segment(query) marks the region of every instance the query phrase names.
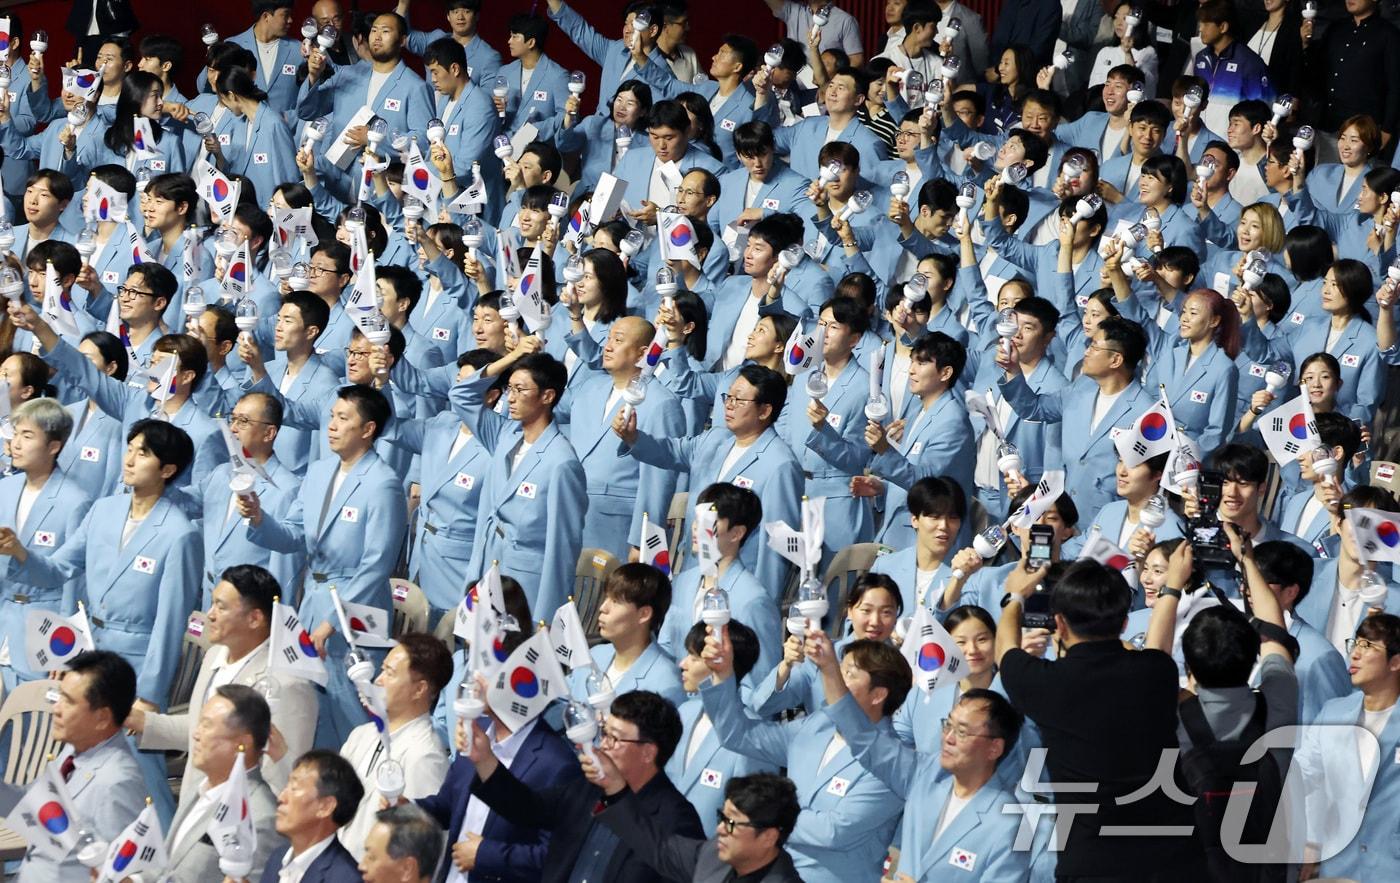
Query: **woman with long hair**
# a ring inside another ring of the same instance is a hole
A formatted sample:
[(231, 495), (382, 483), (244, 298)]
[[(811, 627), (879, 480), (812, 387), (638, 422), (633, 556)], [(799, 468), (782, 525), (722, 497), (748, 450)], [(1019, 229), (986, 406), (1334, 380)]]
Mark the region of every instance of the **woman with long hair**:
[(1200, 288), (1187, 295), (1179, 315), (1179, 341), (1153, 363), (1148, 384), (1149, 390), (1162, 384), (1179, 428), (1198, 443), (1203, 451), (1214, 450), (1228, 439), (1236, 423), (1238, 369), (1234, 361), (1240, 350), (1240, 314), (1232, 302), (1212, 289)]
[(986, 101), (986, 121), (1000, 131), (1007, 131), (1019, 115), (1018, 110), (1019, 102), (1030, 89), (1034, 88), (1038, 66), (1030, 49), (1022, 45), (1012, 45), (1004, 50), (995, 68), (997, 78), (995, 82), (977, 84), (977, 88)]
[(1336, 409), (1369, 427), (1381, 389), (1380, 358), (1372, 318), (1366, 306), (1374, 291), (1373, 275), (1364, 263), (1349, 259), (1340, 259), (1324, 275), (1321, 303), (1324, 315), (1304, 321), (1292, 338), (1293, 362), (1300, 365), (1314, 353), (1328, 353), (1338, 360), (1342, 386), (1336, 397)]
[(110, 125), (100, 139), (79, 142), (76, 161), (79, 166), (89, 169), (104, 164), (119, 165), (137, 175), (143, 168), (151, 177), (163, 173), (186, 171), (184, 152), (178, 139), (161, 128), (163, 84), (159, 77), (143, 71), (132, 71), (123, 79), (120, 93)]
[(215, 135), (206, 136), (203, 145), (222, 172), (242, 175), (251, 183), (260, 200), (264, 200), (284, 182), (297, 180), (300, 176), (295, 161), (296, 149), (291, 131), (281, 116), (267, 104), (268, 94), (258, 86), (253, 76), (241, 67), (234, 67), (217, 80), (217, 93), (221, 104), (237, 118), (225, 146)]

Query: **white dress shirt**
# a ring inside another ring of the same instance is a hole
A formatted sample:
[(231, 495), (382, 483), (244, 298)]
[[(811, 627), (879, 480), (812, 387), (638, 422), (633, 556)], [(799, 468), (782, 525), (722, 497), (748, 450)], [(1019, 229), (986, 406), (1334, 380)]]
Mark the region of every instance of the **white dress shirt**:
[[(537, 717), (502, 741), (496, 741), (496, 726), (494, 721), (487, 731), (487, 736), (492, 739), (492, 750), (498, 761), (507, 769), (511, 768), (524, 742), (536, 726)], [(482, 835), (491, 808), (474, 795), (469, 798), (458, 842), (466, 841), (469, 835)], [(466, 883), (471, 880), (470, 875), (453, 866), (445, 883)]]

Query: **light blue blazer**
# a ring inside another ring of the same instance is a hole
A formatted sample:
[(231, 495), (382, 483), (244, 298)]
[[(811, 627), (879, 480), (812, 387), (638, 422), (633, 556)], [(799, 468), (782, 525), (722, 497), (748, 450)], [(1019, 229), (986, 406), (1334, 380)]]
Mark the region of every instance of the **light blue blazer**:
[[(357, 111), (367, 106), (372, 68), (367, 64), (356, 64), (346, 67), (338, 67), (330, 76), (324, 76), (313, 86), (309, 80), (301, 82), (298, 93), (296, 115), (301, 120), (311, 120), (328, 115), (333, 119), (329, 138), (337, 138)], [(427, 122), (435, 113), (432, 94), (422, 79), (401, 60), (376, 94), (372, 111), (387, 122), (391, 131), (406, 133), (425, 132)]]
[[(1333, 601), (1338, 591), (1337, 559), (1314, 559), (1314, 574), (1311, 588), (1305, 598), (1295, 604), (1294, 613), (1308, 624), (1324, 635), (1328, 632)], [(1383, 604), (1384, 612), (1400, 615), (1400, 588), (1387, 580), (1387, 595)]]
[[(753, 629), (759, 640), (759, 659), (749, 677), (755, 679), (770, 671), (781, 658), (782, 643), (786, 636), (778, 607), (768, 590), (737, 560), (731, 563), (718, 580), (718, 586), (727, 593), (732, 619)], [(658, 638), (661, 649), (674, 659), (679, 660), (688, 654), (685, 645), (686, 636), (697, 621), (696, 608), (702, 598), (700, 569), (690, 568), (676, 575), (672, 583), (671, 603)], [(750, 542), (761, 542), (764, 537), (755, 537)]]
[[(664, 524), (679, 473), (630, 458), (611, 429), (614, 417), (624, 404), (620, 396), (611, 409), (606, 408), (613, 391), (613, 377), (602, 372), (578, 372), (586, 377), (567, 392), (558, 419), (569, 421), (561, 428), (583, 467), (589, 501), (582, 534), (582, 548), (603, 548), (622, 560), (627, 560), (629, 546), (639, 546), (644, 513), (653, 524)], [(685, 436), (685, 415), (680, 401), (662, 382), (649, 382), (646, 399), (637, 406), (638, 429), (656, 438), (679, 438)]]
[[(624, 79), (645, 79), (655, 90), (674, 78), (664, 57), (654, 46), (648, 57), (648, 64), (640, 71), (635, 68), (631, 53), (622, 40), (605, 38), (579, 13), (564, 2), (557, 11), (549, 10), (547, 15), (589, 59), (602, 68), (598, 86), (599, 105), (595, 112), (607, 113), (609, 101)], [(559, 98), (561, 113), (563, 101), (568, 98), (567, 94)]]
[[(342, 384), (340, 378), (313, 352), (292, 382), (283, 398), (287, 402), (319, 402), (336, 391)], [(305, 474), (307, 466), (318, 449), (319, 428), (301, 428), (284, 422), (274, 442), (274, 451), (280, 463), (299, 476)], [(265, 366), (266, 375), (273, 388), (279, 390), (287, 370), (285, 355), (278, 354), (277, 358)], [(244, 379), (244, 389), (252, 391), (253, 387)]]
[(581, 547), (582, 524), (589, 504), (582, 465), (557, 425), (551, 423), (533, 443), (517, 468), (511, 469), (515, 451), (523, 440), (520, 425), (484, 407), (483, 395), (494, 379), (480, 372), (454, 385), (449, 396), (453, 411), (491, 455), (490, 473), (480, 499), (468, 577), (477, 578), (496, 560), (504, 573), (520, 581), (534, 617), (549, 620), (570, 592)]
[[(776, 128), (774, 132), (777, 154), (786, 157), (791, 168), (810, 180), (818, 177), (820, 169), (818, 158), (820, 150), (827, 142), (828, 119), (825, 115), (801, 120), (796, 125)], [(854, 118), (833, 140), (849, 143), (859, 151), (862, 166), (874, 167), (878, 162), (889, 158), (889, 152), (885, 144), (864, 125)]]
[(1155, 390), (1158, 384), (1165, 385), (1173, 416), (1181, 428), (1200, 445), (1202, 451), (1213, 451), (1229, 438), (1238, 422), (1237, 403), (1238, 369), (1232, 359), (1216, 345), (1210, 344), (1204, 354), (1187, 368), (1190, 356), (1189, 343), (1179, 338), (1177, 343), (1156, 362), (1147, 389)]
[(760, 772), (777, 772), (778, 767), (763, 763), (723, 747), (717, 734), (713, 728), (706, 732), (693, 756), (687, 761), (697, 722), (704, 713), (703, 702), (698, 697), (685, 700), (679, 707), (683, 730), (680, 742), (664, 769), (665, 775), (696, 809), (707, 836), (715, 836), (718, 811), (722, 810), (725, 799), (723, 791), (731, 779)]
[[(491, 84), (494, 79), (494, 73), (487, 79), (476, 77), (466, 85), (448, 114), (444, 115), (449, 99), (444, 95), (435, 95), (437, 111), (435, 115), (445, 124), (444, 141), (452, 157), (454, 171), (461, 182), (470, 182), (473, 161), (480, 163), (489, 198), (485, 219), (493, 223), (499, 220), (505, 191), (504, 179), (501, 173), (501, 160), (494, 155), (494, 139), (501, 132), (500, 122), (491, 99), (489, 87), (477, 84)], [(484, 45), (481, 39), (473, 39), (473, 45)], [(440, 200), (441, 207), (451, 200)]]
[(65, 406), (73, 418), (75, 430), (59, 455), (57, 466), (95, 496), (105, 496), (117, 492), (126, 444), (125, 432), (121, 421), (98, 409), (88, 413), (89, 399), (82, 398)]
[[(1061, 433), (1062, 460), (1066, 471), (1065, 492), (1071, 495), (1081, 512), (1095, 512), (1116, 498), (1114, 473), (1119, 457), (1109, 432), (1113, 427), (1128, 427), (1156, 398), (1136, 383), (1129, 383), (1097, 426), (1082, 432)], [(1060, 391), (1035, 394), (1020, 376), (999, 382), (1002, 393), (1022, 418), (1059, 422), (1068, 419), (1082, 426), (1090, 422), (1099, 390), (1098, 385), (1090, 378), (1082, 377)]]
[(135, 174), (144, 168), (154, 177), (164, 173), (185, 171), (187, 167), (183, 149), (178, 136), (165, 131), (157, 124), (152, 124), (152, 130), (158, 140), (151, 147), (159, 156), (145, 159), (137, 159), (134, 150), (127, 154), (118, 154), (106, 145), (101, 134), (94, 133), (95, 137), (88, 139), (79, 138), (74, 160), (81, 172), (75, 182), (81, 180), (85, 185), (88, 172), (94, 167), (106, 164), (120, 165)]
[[(870, 572), (889, 576), (899, 588), (902, 601), (903, 617), (912, 616), (918, 606), (917, 547), (912, 545), (877, 557)], [(950, 554), (947, 559), (940, 562), (926, 588), (924, 602), (940, 619), (951, 609), (943, 605), (940, 587), (952, 579), (951, 558)], [(976, 603), (963, 591), (959, 604)]]
[(1344, 193), (1339, 193), (1345, 172), (1345, 167), (1340, 163), (1323, 163), (1308, 172), (1305, 188), (1313, 203), (1320, 209), (1331, 212), (1349, 212), (1354, 210), (1366, 174), (1375, 166), (1369, 160)]
[[(202, 489), (203, 575), (201, 609), (207, 609), (211, 602), (212, 592), (227, 567), (243, 564), (256, 564), (267, 569), (289, 594), (301, 572), (304, 556), (300, 551), (288, 553), (272, 551), (249, 540), (244, 521), (235, 509), (229, 515), (231, 465), (225, 462), (215, 469)], [(274, 519), (283, 519), (295, 500), (300, 486), (300, 478), (282, 465), (275, 455), (263, 466), (273, 483), (259, 477), (255, 478), (254, 488), (264, 512)]]
[[(535, 125), (540, 128), (541, 140), (553, 140), (560, 151), (580, 155), (581, 170), (576, 190), (581, 193), (594, 191), (603, 173), (611, 173), (615, 164), (616, 146), (616, 127), (608, 111), (602, 111), (597, 114), (577, 119), (572, 127), (564, 128), (562, 115)], [(637, 149), (648, 142), (642, 133), (634, 133), (628, 149)]]
[[(626, 184), (625, 200), (635, 210), (640, 210), (643, 201), (649, 199), (650, 183), (654, 168), (659, 161), (648, 143), (631, 148), (617, 164), (612, 174)], [(692, 143), (676, 165), (683, 175), (697, 168), (706, 170), (717, 176), (724, 171), (724, 167), (699, 145)], [(723, 248), (723, 243), (717, 241), (714, 247)]]
[[(303, 62), (299, 40), (286, 37), (279, 38), (275, 60), (270, 68), (263, 70), (252, 27), (245, 31), (229, 38), (229, 41), (251, 51), (258, 62), (254, 72), (258, 86), (268, 93), (268, 103), (281, 115), (290, 115), (297, 102), (298, 89), (297, 70)], [(208, 87), (207, 69), (201, 68), (196, 80), (197, 91), (204, 93)]]
[[(637, 460), (666, 469), (689, 472), (691, 489), (699, 491), (720, 480), (750, 489), (759, 496), (765, 521), (783, 520), (793, 527), (801, 523), (800, 504), (804, 483), (801, 467), (795, 456), (771, 426), (743, 454), (728, 473), (721, 475), (720, 471), (733, 445), (733, 436), (723, 428), (711, 429), (693, 437), (658, 439), (640, 432), (630, 452)], [(748, 542), (741, 550), (740, 561), (768, 590), (775, 602), (786, 584), (789, 564), (764, 542)], [(688, 511), (681, 536), (690, 536), (693, 513)], [(698, 567), (694, 555), (687, 558), (685, 569)]]
[(1306, 524), (1299, 524), (1308, 503), (1314, 496), (1312, 483), (1304, 482), (1301, 490), (1289, 496), (1284, 503), (1279, 522), (1283, 527), (1306, 542), (1319, 546), (1332, 535), (1330, 511), (1325, 507), (1320, 508)]
[(506, 79), (509, 89), (505, 100), (506, 112), (503, 131), (514, 134), (525, 122), (531, 122), (538, 126), (562, 113), (569, 94), (567, 90), (570, 73), (547, 55), (541, 55), (529, 79), (528, 95), (522, 95), (521, 86), (523, 68), (519, 60), (501, 66), (495, 75)]
[(259, 205), (267, 203), (279, 185), (301, 180), (301, 174), (295, 163), (295, 157), (298, 147), (293, 141), (292, 132), (277, 109), (269, 102), (259, 105), (251, 124), (251, 136), (249, 136), (250, 123), (245, 119), (239, 117), (232, 126), (229, 143), (220, 147), (224, 158), (223, 171), (227, 174), (243, 175), (254, 187)]
[[(753, 689), (744, 698), (748, 710), (764, 718), (772, 718), (786, 711), (802, 708), (809, 714), (814, 714), (824, 706), (824, 688), (819, 670), (804, 659), (792, 666), (782, 689), (777, 686), (777, 663), (752, 684), (747, 680), (742, 686)], [(843, 658), (846, 649), (856, 638), (851, 634), (836, 641), (833, 647), (837, 659)]]
[(921, 882), (956, 879), (948, 866), (970, 872), (980, 883), (1020, 883), (1028, 878), (1030, 852), (1011, 848), (1021, 823), (1021, 814), (1002, 812), (1005, 806), (1020, 803), (1017, 797), (1001, 787), (996, 776), (981, 787), (940, 835), (933, 837), (953, 788), (953, 777), (941, 768), (937, 752), (921, 753), (904, 744), (886, 727), (873, 726), (849, 695), (826, 709), (825, 716), (834, 721), (861, 767), (881, 780), (896, 799), (907, 800), (901, 826), (899, 872)]
[[(28, 477), (22, 472), (0, 479), (0, 526), (13, 530), (31, 555), (50, 556), (66, 544), (78, 529), (92, 502), (92, 490), (60, 469), (55, 469), (46, 481), (23, 524), (17, 524), (18, 505)], [(25, 628), (29, 606), (65, 614), (72, 613), (83, 586), (82, 576), (76, 576), (59, 587), (32, 585), (14, 578), (5, 580), (0, 589), (0, 639), (8, 642), (11, 665), (3, 670), (6, 688), (12, 690), (19, 679), (27, 680), (44, 676), (44, 672), (32, 672), (26, 663)]]
[[(804, 218), (812, 213), (813, 209), (806, 197), (807, 180), (781, 161), (776, 159), (767, 179), (758, 189), (751, 207), (761, 209), (765, 218), (774, 213), (792, 213)], [(743, 212), (749, 174), (745, 167), (726, 171), (720, 178), (720, 196), (709, 214), (721, 231)]]
[[(1320, 863), (1319, 874), (1328, 878), (1363, 880), (1385, 880), (1400, 859), (1400, 840), (1396, 837), (1400, 806), (1400, 765), (1393, 762), (1400, 748), (1400, 715), (1392, 713), (1380, 737), (1375, 764), (1371, 770), (1362, 770), (1354, 736), (1348, 731), (1332, 727), (1316, 727), (1305, 729), (1302, 744), (1294, 755), (1309, 793), (1306, 816), (1309, 821), (1308, 839), (1326, 844), (1339, 839), (1333, 827), (1354, 821), (1358, 803), (1363, 806), (1359, 829), (1338, 854)], [(1316, 721), (1321, 724), (1356, 726), (1361, 722), (1363, 695), (1358, 689), (1325, 703)]]
[(1327, 343), (1331, 321), (1329, 316), (1306, 320), (1297, 330), (1292, 339), (1293, 364), (1300, 365), (1310, 354), (1326, 351), (1335, 356), (1340, 366), (1342, 385), (1336, 396), (1336, 409), (1354, 420), (1369, 424), (1373, 418), (1376, 406), (1382, 392), (1381, 363), (1374, 326), (1359, 316), (1353, 316), (1335, 343), (1328, 350)]
[[(1002, 427), (1005, 437), (1018, 448), (1023, 461), (1024, 473), (1029, 482), (1038, 482), (1047, 464), (1057, 463), (1060, 456), (1062, 424), (1025, 419), (1012, 408)], [(1069, 383), (1049, 358), (1042, 358), (1029, 378), (1029, 385), (1037, 394), (1061, 391)], [(989, 398), (995, 407), (1002, 399), (998, 383), (1005, 373), (994, 361), (982, 360), (971, 388)], [(980, 415), (970, 414), (973, 434), (979, 440), (988, 429), (985, 421)], [(999, 510), (1006, 510), (1004, 487), (998, 486), (994, 496)], [(978, 488), (979, 498), (987, 501), (986, 489)]]
[(96, 649), (115, 651), (129, 662), (137, 672), (137, 696), (164, 710), (177, 669), (188, 612), (197, 604), (200, 582), (201, 552), (197, 529), (168, 497), (161, 497), (123, 546), (122, 537), (131, 506), (130, 495), (113, 495), (95, 501), (77, 530), (51, 556), (30, 555), (22, 566), (9, 558), (8, 577), (34, 585), (58, 588), (78, 577), (86, 578), (81, 600), (85, 601)]
[[(653, 640), (633, 664), (612, 686), (618, 695), (637, 690), (645, 690), (659, 694), (674, 705), (679, 705), (685, 701), (686, 695), (681, 682), (677, 663)], [(590, 648), (590, 656), (597, 671), (607, 672), (615, 657), (615, 648), (609, 643), (603, 643)], [(570, 689), (573, 696), (582, 697), (587, 695), (586, 682), (588, 667), (574, 668), (570, 675)]]
[(1316, 721), (1326, 703), (1351, 692), (1352, 688), (1348, 671), (1348, 660), (1331, 645), (1323, 634), (1297, 616), (1293, 616), (1288, 631), (1299, 642), (1300, 652), (1294, 666), (1299, 686), (1299, 723), (1306, 725)]
[[(470, 42), (464, 47), (472, 81), (484, 83), (492, 83), (501, 64), (501, 55), (480, 36), (474, 36)], [(416, 30), (410, 30), (406, 46), (409, 52), (419, 56), (423, 55), (428, 45), (440, 38), (450, 36), (445, 30), (435, 29), (427, 32)]]
[(421, 499), (414, 527), (415, 541), (410, 555), (409, 570), (435, 610), (450, 610), (460, 601), (467, 584), (467, 573), (475, 536), (479, 501), (490, 471), (491, 455), (474, 436), (454, 456), (450, 456), (462, 423), (455, 415), (445, 412), (428, 419), (399, 421), (396, 428), (396, 442), (419, 454)]
[[(786, 724), (755, 721), (745, 714), (734, 683), (705, 684), (699, 694), (723, 746), (771, 765), (785, 768), (796, 787), (801, 812), (786, 847), (802, 879), (811, 883), (843, 883), (863, 879), (879, 868), (904, 805), (883, 782), (857, 764), (850, 745), (843, 745), (830, 762), (822, 767), (823, 756), (837, 730), (826, 715), (814, 715)], [(888, 718), (877, 724), (877, 730), (892, 735)]]

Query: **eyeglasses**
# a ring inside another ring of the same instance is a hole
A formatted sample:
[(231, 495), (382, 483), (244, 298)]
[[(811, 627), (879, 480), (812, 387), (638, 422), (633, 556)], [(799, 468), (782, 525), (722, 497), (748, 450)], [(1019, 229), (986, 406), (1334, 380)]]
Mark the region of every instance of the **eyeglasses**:
[(1116, 353), (1121, 355), (1122, 351), (1118, 349), (1104, 345), (1096, 341), (1092, 341), (1086, 348), (1086, 352), (1088, 350), (1095, 349), (1105, 353)]
[(732, 403), (737, 407), (743, 404), (755, 404), (757, 400), (749, 398), (741, 398), (729, 393), (722, 393), (721, 396), (722, 403), (727, 406)]
[(346, 347), (347, 361), (359, 359), (368, 359), (372, 354), (373, 350), (363, 350)]
[(630, 739), (622, 738), (612, 733), (604, 732), (600, 739), (600, 745), (617, 744), (648, 744), (652, 740), (642, 739)]
[(1373, 650), (1385, 652), (1387, 648), (1384, 643), (1373, 641), (1363, 638), (1350, 638), (1345, 641), (1345, 648), (1347, 655), (1351, 655), (1353, 651), (1358, 649), (1363, 652), (1367, 652)]
[(514, 385), (508, 385), (506, 388), (508, 395), (513, 395), (519, 397), (524, 397), (536, 393), (539, 389), (536, 387), (529, 387)]
[(988, 738), (997, 738), (986, 732), (972, 732), (962, 725), (955, 725), (950, 718), (943, 718), (941, 721), (941, 731), (945, 736), (951, 731), (955, 733), (957, 739), (961, 740), (981, 737)]
[(703, 190), (685, 188), (677, 190), (678, 196), (686, 198), (699, 199), (704, 198), (706, 195)]
[(155, 293), (125, 286), (118, 286), (117, 291), (119, 299), (134, 299), (137, 295), (155, 298)]
[(921, 135), (921, 131), (900, 130), (895, 133), (895, 139), (898, 140), (904, 138), (917, 138)]
[(736, 827), (746, 827), (759, 830), (772, 826), (764, 825), (749, 821), (737, 821), (726, 816), (723, 810), (717, 810), (716, 815), (719, 829), (722, 829), (726, 834), (733, 835)]
[(235, 413), (229, 417), (229, 425), (234, 429), (241, 429), (253, 424), (262, 425), (274, 425), (267, 421), (258, 420)]
[(340, 272), (334, 267), (328, 267), (311, 264), (309, 267), (309, 277), (316, 278), (326, 274), (337, 274)]

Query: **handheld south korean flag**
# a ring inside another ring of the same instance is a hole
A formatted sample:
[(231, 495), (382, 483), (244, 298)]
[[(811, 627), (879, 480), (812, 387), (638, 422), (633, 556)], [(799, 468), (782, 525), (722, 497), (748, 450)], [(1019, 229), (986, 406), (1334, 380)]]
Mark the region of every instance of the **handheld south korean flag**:
[(567, 602), (559, 607), (554, 616), (549, 631), (550, 640), (556, 657), (561, 665), (571, 670), (592, 664), (587, 635), (583, 627), (580, 615), (574, 602), (571, 597)]
[(639, 542), (640, 561), (657, 569), (667, 576), (671, 576), (671, 567), (669, 557), (669, 549), (663, 525), (650, 522), (648, 513), (643, 512)]
[(1128, 468), (1132, 468), (1152, 458), (1173, 450), (1176, 444), (1174, 423), (1169, 404), (1163, 396), (1135, 420), (1132, 428), (1116, 433), (1113, 437), (1114, 444), (1120, 457)]
[(84, 221), (95, 224), (104, 222), (119, 223), (128, 221), (128, 199), (126, 195), (97, 178), (92, 178), (83, 199)]
[(1093, 525), (1079, 556), (1079, 560), (1090, 559), (1120, 572), (1131, 587), (1135, 588), (1138, 584), (1136, 563), (1133, 557), (1103, 536), (1098, 526)]
[(488, 689), (487, 702), (494, 713), (513, 733), (538, 716), (555, 698), (568, 698), (567, 680), (551, 645), (548, 629), (541, 629), (516, 648), (499, 668)]
[(1064, 470), (1047, 470), (1042, 474), (1042, 478), (1031, 495), (1021, 507), (1012, 514), (1007, 523), (1009, 527), (1027, 529), (1038, 521), (1063, 492), (1065, 475)]
[(457, 606), (454, 625), (454, 636), (471, 643), (477, 612), (489, 618), (493, 618), (504, 611), (504, 602), (501, 594), (499, 568), (494, 562), (479, 580), (468, 586), (461, 601)]
[[(63, 861), (77, 845), (81, 824), (71, 809), (71, 799), (59, 771), (62, 762), (55, 760), (48, 763), (39, 776), (27, 789), (24, 796), (8, 815), (7, 824), (22, 834), (30, 849), (32, 856), (40, 856), (55, 862)], [(67, 756), (72, 752), (70, 747), (63, 756)]]
[(231, 179), (212, 167), (206, 170), (200, 191), (201, 196), (209, 207), (211, 219), (216, 225), (221, 226), (231, 223), (240, 197), (241, 183)]
[(824, 342), (825, 327), (818, 323), (813, 331), (804, 333), (799, 322), (794, 328), (785, 346), (783, 361), (784, 370), (789, 375), (796, 375), (811, 369), (820, 359)]
[(714, 578), (718, 577), (718, 567), (721, 557), (717, 537), (717, 512), (713, 503), (700, 503), (694, 509), (694, 546), (702, 575)]
[(479, 215), (484, 212), (489, 202), (488, 192), (481, 171), (479, 163), (473, 163), (471, 181), (448, 206), (449, 211), (461, 214), (474, 215)]
[(132, 145), (137, 161), (158, 159), (162, 156), (156, 148), (156, 140), (150, 119), (136, 113), (133, 117), (133, 138)]
[(278, 601), (274, 601), (272, 633), (268, 668), (270, 672), (284, 674), (309, 680), (324, 687), (329, 679), (324, 660), (319, 655), (313, 641), (300, 622), (295, 609)]
[(43, 297), (42, 316), (55, 332), (66, 337), (76, 338), (80, 334), (75, 314), (73, 301), (69, 293), (62, 287), (58, 273), (52, 262), (46, 262)]
[(917, 608), (900, 651), (911, 667), (914, 677), (914, 684), (924, 693), (929, 694), (941, 687), (956, 683), (967, 664), (964, 655), (952, 637), (934, 616), (927, 604), (920, 604)]
[(648, 379), (655, 375), (667, 347), (668, 337), (664, 327), (657, 323), (653, 338), (636, 364), (641, 370), (641, 374), (644, 379)]
[(693, 221), (687, 216), (679, 212), (667, 209), (657, 213), (658, 239), (660, 253), (662, 260), (685, 260), (697, 269), (702, 269), (696, 250), (697, 238)]
[(418, 199), (426, 208), (426, 218), (436, 218), (439, 198), (442, 190), (442, 182), (424, 160), (416, 141), (412, 141), (409, 148), (403, 174), (402, 191), (405, 197), (412, 196)]
[(104, 862), (97, 878), (98, 883), (115, 883), (150, 871), (153, 878), (158, 878), (170, 862), (165, 848), (164, 837), (155, 808), (149, 801), (135, 820), (131, 823), (109, 844)]
[(382, 609), (370, 606), (346, 601), (343, 605), (348, 625), (352, 633), (353, 643), (357, 646), (365, 648), (389, 648), (395, 646), (395, 642), (390, 635), (390, 615)]
[(473, 621), (473, 630), (468, 658), (468, 669), (490, 678), (509, 656), (505, 643), (507, 629), (511, 621), (506, 617), (498, 563), (494, 563), (483, 575), (478, 584), (482, 589), (479, 599), (480, 603)]
[(256, 831), (250, 811), (244, 746), (239, 746), (239, 751), (235, 754), (228, 778), (218, 790), (219, 798), (208, 826), (208, 836), (220, 858), (220, 871), (231, 878), (240, 879), (251, 873), (253, 860), (257, 847)]
[(550, 305), (543, 298), (543, 249), (535, 248), (531, 253), (517, 287), (518, 292), (514, 302), (530, 334), (539, 334), (549, 327), (552, 318)]
[(90, 629), (84, 609), (80, 605), (77, 613), (72, 618), (42, 610), (29, 610), (26, 617), (25, 644), (26, 660), (31, 671), (38, 673), (67, 670), (68, 662), (79, 653), (94, 650)]
[(1400, 515), (1375, 509), (1354, 507), (1346, 510), (1345, 517), (1351, 528), (1357, 549), (1366, 563), (1383, 561), (1400, 563)]
[(62, 91), (80, 98), (86, 102), (92, 100), (101, 86), (101, 78), (96, 70), (64, 67), (62, 71)]
[(1296, 460), (1303, 451), (1313, 450), (1322, 444), (1308, 395), (1303, 393), (1263, 414), (1257, 423), (1261, 435), (1274, 458), (1282, 466)]

